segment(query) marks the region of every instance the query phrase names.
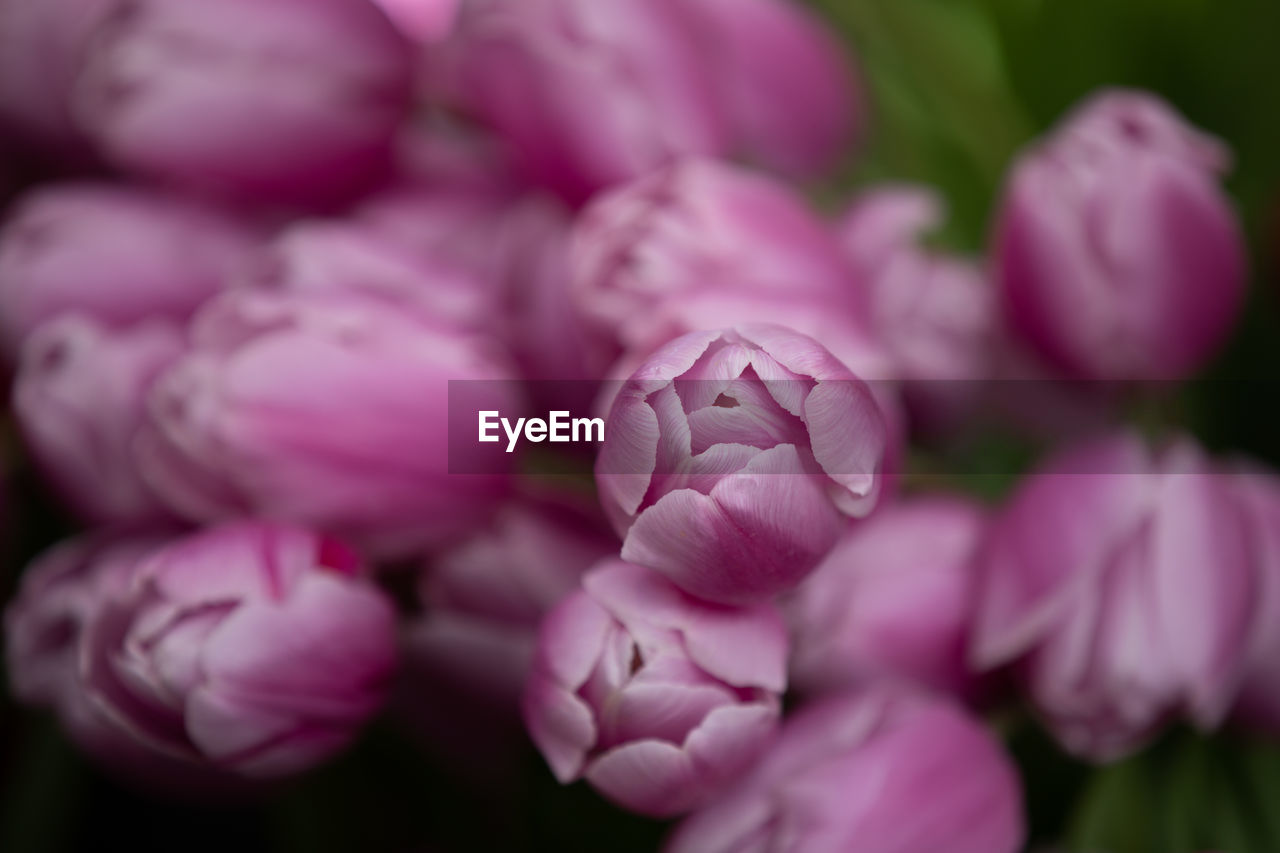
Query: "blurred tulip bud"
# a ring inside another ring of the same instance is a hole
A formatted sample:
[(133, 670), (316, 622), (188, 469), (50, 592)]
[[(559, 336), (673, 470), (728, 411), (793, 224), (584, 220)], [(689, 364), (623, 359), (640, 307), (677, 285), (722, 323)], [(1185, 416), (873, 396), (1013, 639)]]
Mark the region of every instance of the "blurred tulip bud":
[(344, 747), (381, 706), (396, 664), (395, 615), (391, 604), (375, 586), (361, 578), (357, 557), (343, 545), (294, 527), (240, 521), (179, 540), (139, 563), (127, 588), (101, 602), (85, 636), (82, 667), (88, 690), (122, 737), (129, 737), (157, 752), (251, 777), (279, 776), (307, 769)]
[(827, 556), (851, 516), (862, 517), (874, 509), (880, 490), (887, 431), (869, 388), (813, 339), (781, 327), (763, 325), (685, 335), (662, 348), (627, 381), (614, 401), (595, 472), (605, 510), (624, 539), (622, 558), (660, 571), (687, 592), (712, 601), (734, 604), (764, 600), (793, 588)]
[(408, 630), (408, 661), (438, 689), (444, 683), (453, 696), (459, 692), (497, 705), (514, 717), (533, 654), (538, 626), (547, 612), (577, 588), (586, 570), (618, 551), (618, 540), (609, 534), (605, 520), (565, 499), (515, 502), (502, 509), (492, 523), (469, 540), (431, 560), (419, 589), (426, 613)]
[(863, 116), (862, 100), (844, 45), (835, 33), (798, 0), (680, 0), (694, 18), (701, 48), (732, 135), (732, 153), (797, 179), (818, 178), (847, 156)]
[(73, 123), (70, 108), (71, 95), (89, 39), (114, 0), (6, 0), (0, 4), (0, 130), (11, 133), (38, 155), (54, 154), (72, 160), (86, 159), (88, 146)]
[(82, 516), (94, 522), (120, 523), (141, 522), (165, 518), (165, 510), (142, 479), (133, 444), (144, 421), (147, 395), (157, 375), (174, 362), (185, 349), (182, 330), (161, 320), (121, 330), (106, 329), (91, 318), (75, 314), (44, 325), (31, 336), (24, 347), (13, 391), (14, 411), (30, 452), (57, 489)]
[(1228, 161), (1223, 146), (1189, 126), (1167, 104), (1145, 93), (1119, 90), (1096, 95), (1076, 110), (1049, 139), (1022, 156), (1008, 181), (998, 228), (995, 263), (1009, 321), (1040, 353), (1077, 378), (1103, 380), (1175, 380), (1187, 377), (1212, 357), (1236, 318), (1244, 297), (1244, 248), (1237, 218), (1217, 182)]
[(445, 326), (431, 326), (384, 303), (349, 294), (276, 295), (242, 291), (229, 293), (207, 306), (194, 321), (192, 350), (156, 381), (150, 407), (152, 426), (140, 438), (140, 459), (149, 482), (175, 510), (194, 519), (207, 520), (254, 514), (313, 526), (348, 538), (378, 557), (408, 556), (424, 547), (464, 536), (487, 517), (507, 485), (502, 474), (449, 474), (451, 462), (468, 471), (466, 458), (450, 458), (449, 380), (471, 380), (487, 409), (515, 411), (514, 388), (503, 380), (510, 376), (503, 359), (478, 339)]
[[(636, 178), (687, 155), (755, 157), (764, 165), (806, 175), (827, 166), (849, 139), (856, 101), (848, 71), (833, 40), (791, 3), (758, 0), (730, 5), (714, 0), (530, 0), (517, 4), (494, 0), (480, 0), (464, 5), (444, 74), (446, 87), (464, 110), (474, 113), (512, 141), (527, 173), (577, 203), (608, 186)], [(779, 61), (760, 63), (763, 54)]]
[(451, 30), (460, 5), (464, 0), (372, 0), (382, 8), (402, 32), (415, 41), (425, 43), (436, 42), (448, 35)]
[(120, 736), (86, 691), (83, 677), (84, 639), (94, 616), (105, 602), (128, 588), (137, 565), (169, 541), (167, 536), (156, 534), (127, 535), (102, 533), (65, 542), (38, 557), (25, 571), (18, 592), (5, 611), (6, 670), (13, 696), (23, 704), (55, 710), (68, 736), (89, 753), (111, 765), (136, 762), (147, 754), (145, 750)]
[(22, 342), (38, 325), (65, 314), (84, 313), (107, 325), (121, 326), (155, 318), (183, 321), (226, 282), (248, 258), (253, 245), (250, 235), (227, 217), (211, 209), (158, 192), (100, 184), (68, 184), (35, 191), (19, 201), (0, 233), (0, 342), (12, 357)]
[(1134, 749), (1171, 717), (1184, 712), (1201, 728), (1217, 727), (1235, 699), (1252, 638), (1256, 600), (1260, 594), (1259, 557), (1251, 541), (1250, 520), (1237, 499), (1238, 481), (1215, 467), (1193, 443), (1184, 439), (1154, 452), (1135, 437), (1123, 434), (1071, 447), (1050, 460), (1022, 486), (998, 518), (979, 558), (983, 576), (973, 650), (975, 663), (984, 668), (1010, 663), (1059, 739), (1072, 753), (1107, 761)]
[(986, 730), (949, 702), (880, 688), (873, 691), (825, 700), (790, 717), (775, 744), (755, 768), (729, 792), (683, 822), (665, 847), (666, 853), (744, 853), (763, 850), (820, 851), (856, 851), (868, 853), (1015, 853), (1025, 841), (1020, 786), (1013, 766)]
[(888, 187), (866, 193), (854, 202), (835, 227), (845, 254), (869, 292), (871, 325), (888, 351), (895, 375), (904, 380), (903, 392), (916, 417), (926, 426), (939, 428), (966, 414), (978, 401), (986, 379), (991, 378), (992, 352), (997, 330), (995, 292), (977, 263), (959, 257), (929, 250), (919, 243), (926, 233), (943, 225), (944, 203), (930, 188)]
[(394, 134), (408, 108), (412, 85), (412, 57), (408, 44), (374, 3), (361, 0), (128, 0), (117, 4), (95, 40), (75, 92), (78, 118), (109, 159), (128, 169), (190, 187), (259, 202), (316, 204), (337, 201), (363, 188), (387, 169)]
[(770, 738), (779, 714), (779, 695), (785, 687), (786, 631), (780, 615), (767, 604), (749, 609), (726, 609), (691, 598), (644, 568), (612, 560), (584, 577), (583, 588), (554, 609), (543, 624), (533, 670), (524, 698), (524, 713), (531, 735), (562, 784), (584, 776), (603, 796), (632, 811), (659, 817), (675, 815), (697, 806), (748, 766)]
[(599, 340), (601, 362), (607, 364), (623, 351), (645, 356), (675, 336), (692, 331), (743, 323), (776, 322), (813, 336), (858, 371), (877, 349), (871, 342), (862, 292), (825, 224), (789, 186), (763, 175), (712, 161), (690, 159), (600, 196), (579, 217), (571, 238), (570, 266), (575, 304)]
[(800, 585), (785, 607), (792, 627), (791, 683), (805, 692), (861, 686), (883, 678), (911, 681), (964, 697), (974, 694), (977, 679), (967, 660), (967, 646), (976, 597), (976, 575), (972, 561), (986, 524), (985, 512), (976, 504), (959, 498), (925, 497), (888, 505), (863, 524), (848, 530), (822, 565)]

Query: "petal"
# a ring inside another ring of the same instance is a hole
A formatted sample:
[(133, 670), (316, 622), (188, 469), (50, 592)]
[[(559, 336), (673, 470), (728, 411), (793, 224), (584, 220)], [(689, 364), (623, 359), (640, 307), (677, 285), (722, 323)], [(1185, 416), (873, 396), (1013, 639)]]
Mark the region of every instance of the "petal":
[(804, 416), (814, 457), (822, 468), (841, 488), (835, 492), (837, 505), (846, 514), (861, 518), (869, 513), (878, 497), (878, 479), (885, 457), (887, 438), (886, 427), (879, 408), (865, 385), (856, 380), (831, 382), (820, 382), (805, 400)]
[(580, 776), (587, 755), (596, 742), (597, 734), (592, 712), (582, 700), (565, 690), (542, 673), (535, 670), (528, 683), (522, 701), (523, 716), (531, 738), (542, 754), (556, 777), (564, 785)]
[(589, 764), (585, 773), (586, 778), (601, 794), (626, 809), (655, 818), (671, 817), (695, 807), (701, 793), (701, 786), (690, 760), (682, 748), (658, 740), (646, 740), (627, 744), (607, 752)]

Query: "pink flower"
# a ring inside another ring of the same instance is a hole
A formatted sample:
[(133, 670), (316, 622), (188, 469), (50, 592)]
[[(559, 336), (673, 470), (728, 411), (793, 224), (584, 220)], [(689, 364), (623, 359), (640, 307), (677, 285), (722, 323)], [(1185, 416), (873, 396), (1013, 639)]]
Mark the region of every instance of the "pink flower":
[(122, 523), (151, 521), (168, 517), (164, 507), (142, 478), (133, 444), (145, 420), (147, 395), (156, 377), (180, 356), (185, 348), (182, 330), (162, 321), (145, 322), (127, 329), (111, 330), (84, 315), (73, 315), (47, 323), (27, 340), (15, 381), (12, 404), (28, 450), (58, 490), (79, 513), (91, 521)]
[(83, 639), (81, 673), (86, 689), (118, 734), (159, 754), (251, 777), (277, 776), (304, 770), (343, 748), (382, 704), (395, 664), (394, 609), (380, 591), (361, 577), (356, 556), (344, 546), (297, 528), (254, 522), (240, 522), (193, 535), (163, 548), (135, 566), (129, 583), (99, 602)]
[(1218, 469), (1190, 440), (1179, 440), (1155, 452), (1133, 436), (1122, 434), (1072, 447), (1052, 459), (1022, 485), (996, 522), (980, 558), (983, 578), (974, 644), (974, 662), (985, 668), (1009, 663), (1060, 740), (1072, 752), (1104, 761), (1133, 750), (1170, 718), (1185, 713), (1199, 728), (1215, 728), (1234, 703), (1251, 646), (1262, 577), (1249, 514), (1242, 511), (1237, 478)]
[(65, 184), (36, 190), (19, 201), (0, 233), (0, 344), (13, 356), (24, 339), (41, 324), (66, 314), (84, 313), (107, 325), (122, 326), (149, 319), (183, 321), (242, 267), (254, 246), (249, 232), (219, 211), (161, 192), (101, 184)]
[(796, 591), (785, 607), (792, 627), (793, 655), (790, 669), (792, 684), (802, 690), (823, 691), (866, 684), (879, 679), (907, 680), (962, 696), (973, 694), (977, 680), (967, 661), (969, 632), (976, 602), (976, 571), (972, 561), (986, 526), (986, 515), (979, 505), (959, 498), (925, 497), (888, 505), (861, 525), (846, 532), (829, 557)]
[(417, 42), (435, 42), (448, 35), (452, 27), (462, 0), (374, 0), (406, 35)]
[(612, 560), (585, 576), (582, 589), (553, 610), (543, 625), (533, 671), (524, 698), (524, 714), (531, 734), (556, 776), (563, 784), (583, 776), (606, 797), (628, 809), (653, 816), (671, 816), (695, 807), (748, 766), (773, 732), (785, 683), (786, 635), (781, 617), (769, 606), (730, 610), (692, 599), (644, 568)]
[(741, 853), (763, 850), (818, 851), (856, 851), (868, 853), (1015, 853), (1025, 839), (1019, 783), (1013, 766), (987, 731), (949, 702), (882, 689), (830, 699), (802, 710), (788, 720), (778, 740), (755, 769), (724, 795), (680, 824), (665, 849), (668, 853)]
[(601, 188), (627, 181), (686, 156), (744, 156), (788, 172), (809, 175), (828, 166), (845, 147), (852, 130), (856, 101), (848, 69), (832, 39), (793, 3), (759, 0), (729, 5), (713, 0), (527, 0), (516, 5), (499, 0), (479, 0), (464, 5), (442, 76), (455, 101), (511, 141), (527, 174), (574, 202), (584, 201)]
[(210, 520), (253, 514), (309, 525), (347, 537), (378, 557), (406, 556), (427, 546), (461, 538), (487, 518), (507, 486), (503, 474), (468, 474), (468, 458), (450, 449), (449, 381), (466, 381), (486, 403), (478, 408), (511, 411), (516, 408), (505, 360), (481, 339), (448, 327), (428, 324), (383, 302), (345, 293), (296, 295), (231, 292), (205, 308), (195, 322), (192, 350), (156, 381), (151, 400), (152, 425), (139, 448), (145, 476), (172, 508), (193, 519)]
[(881, 412), (867, 387), (814, 340), (781, 327), (763, 325), (688, 334), (663, 347), (629, 379), (614, 399), (595, 473), (605, 511), (624, 538), (622, 558), (660, 571), (687, 592), (715, 602), (742, 603), (765, 600), (795, 586), (826, 557), (850, 518), (869, 514), (878, 498), (886, 438)]
[(412, 83), (411, 50), (380, 9), (365, 0), (129, 0), (117, 6), (94, 41), (76, 89), (76, 105), (81, 123), (108, 158), (133, 171), (200, 189), (268, 203), (329, 203), (361, 190), (386, 169), (394, 133), (408, 110)]
[(995, 263), (1009, 320), (1039, 352), (1075, 377), (1104, 380), (1182, 379), (1200, 368), (1226, 338), (1244, 297), (1244, 249), (1237, 218), (1217, 182), (1229, 159), (1221, 144), (1193, 129), (1164, 102), (1141, 92), (1114, 90), (1095, 95), (1070, 115), (1049, 139), (1023, 155), (1010, 176), (998, 228)]

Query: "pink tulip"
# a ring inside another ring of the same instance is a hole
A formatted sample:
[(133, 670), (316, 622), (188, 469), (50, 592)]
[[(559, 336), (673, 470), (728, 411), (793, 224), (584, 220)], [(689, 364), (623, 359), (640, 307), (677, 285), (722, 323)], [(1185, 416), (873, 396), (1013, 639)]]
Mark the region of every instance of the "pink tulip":
[(65, 314), (84, 313), (108, 325), (122, 326), (149, 319), (183, 321), (240, 269), (252, 250), (251, 234), (220, 212), (160, 192), (101, 184), (69, 184), (36, 190), (19, 201), (0, 233), (0, 343), (12, 357), (25, 337), (42, 324)]
[[(636, 178), (686, 156), (744, 156), (785, 171), (808, 175), (827, 166), (844, 149), (853, 126), (856, 102), (847, 68), (832, 39), (797, 7), (781, 0), (758, 0), (730, 5), (714, 0), (528, 0), (517, 5), (497, 0), (480, 0), (464, 5), (443, 74), (454, 101), (511, 140), (528, 175), (579, 203), (600, 189)], [(763, 54), (777, 61), (758, 62)]]
[(185, 351), (182, 331), (165, 321), (151, 321), (124, 330), (108, 330), (88, 316), (74, 315), (53, 321), (37, 330), (25, 344), (14, 386), (13, 407), (28, 449), (58, 490), (79, 513), (91, 521), (127, 523), (167, 518), (164, 508), (141, 477), (133, 443), (144, 422), (147, 395), (156, 377)]
[(1190, 440), (1179, 440), (1157, 451), (1124, 433), (1064, 450), (1025, 482), (998, 519), (980, 557), (984, 577), (975, 629), (974, 662), (985, 668), (1009, 663), (1065, 747), (1080, 755), (1105, 761), (1131, 751), (1174, 715), (1185, 714), (1201, 729), (1219, 725), (1234, 701), (1249, 651), (1260, 587), (1258, 555), (1251, 542), (1251, 522), (1236, 496), (1237, 480), (1216, 468)]
[(362, 724), (381, 706), (395, 665), (394, 609), (381, 592), (361, 577), (357, 557), (343, 545), (298, 528), (241, 521), (174, 542), (138, 564), (127, 587), (100, 603), (83, 639), (82, 675), (88, 691), (120, 733), (161, 754), (250, 777), (278, 776), (304, 770), (347, 746)]
[(118, 6), (94, 42), (76, 89), (78, 118), (109, 159), (135, 172), (203, 190), (266, 203), (328, 203), (365, 188), (387, 168), (393, 136), (408, 109), (413, 79), (409, 45), (377, 6), (364, 0), (132, 0)]
[(431, 560), (419, 589), (426, 613), (408, 630), (407, 645), (410, 665), (437, 690), (443, 686), (452, 695), (464, 694), (514, 714), (533, 656), (538, 625), (547, 612), (578, 588), (583, 574), (596, 563), (617, 553), (618, 545), (602, 519), (571, 501), (546, 499), (513, 503), (502, 510), (488, 526), (467, 541)]
[(197, 520), (221, 519), (249, 513), (309, 525), (349, 538), (377, 557), (397, 557), (464, 536), (489, 516), (507, 482), (500, 472), (451, 475), (450, 470), (471, 471), (468, 458), (450, 449), (449, 380), (465, 380), (487, 404), (480, 409), (516, 410), (504, 360), (481, 340), (442, 325), (429, 325), (382, 302), (345, 293), (296, 295), (232, 292), (207, 306), (195, 321), (192, 351), (160, 377), (151, 395), (152, 428), (143, 435), (139, 450), (147, 480), (175, 511)]
[(623, 351), (644, 357), (675, 336), (688, 332), (742, 323), (772, 322), (787, 325), (815, 338), (865, 378), (886, 378), (888, 370), (871, 335), (863, 292), (826, 225), (791, 188), (762, 174), (708, 160), (688, 160), (601, 195), (580, 216), (571, 238), (570, 263), (574, 301), (597, 340), (599, 363), (607, 364)]
[(87, 146), (73, 122), (70, 109), (71, 95), (86, 47), (113, 0), (5, 0), (0, 6), (0, 135), (7, 130), (36, 153), (46, 155), (52, 153), (74, 161), (88, 158)]
[(1015, 328), (1048, 359), (1077, 378), (1105, 380), (1181, 379), (1201, 368), (1226, 338), (1244, 297), (1244, 249), (1237, 218), (1218, 183), (1228, 159), (1223, 146), (1186, 124), (1166, 103), (1140, 92), (1117, 90), (1095, 95), (1069, 116), (1052, 136), (1022, 156), (1009, 179), (998, 228), (995, 262), (1007, 313)]
[(1025, 840), (1019, 783), (1014, 768), (987, 731), (949, 702), (881, 689), (830, 699), (802, 710), (789, 719), (777, 741), (756, 768), (719, 799), (683, 822), (666, 845), (666, 853), (746, 853), (750, 851), (856, 851), (867, 853), (1015, 853)]
[(962, 696), (973, 695), (977, 680), (967, 661), (967, 643), (976, 600), (976, 574), (972, 559), (986, 527), (986, 514), (977, 504), (957, 498), (923, 497), (889, 505), (861, 525), (846, 532), (829, 557), (797, 590), (785, 607), (792, 627), (793, 655), (790, 669), (792, 685), (808, 692), (864, 685), (879, 679), (907, 680)]
[(943, 201), (930, 189), (910, 187), (888, 187), (868, 192), (856, 200), (835, 227), (844, 252), (868, 290), (872, 326), (889, 353), (895, 375), (904, 380), (904, 393), (916, 416), (935, 427), (955, 420), (977, 404), (986, 380), (992, 378), (992, 353), (997, 331), (995, 292), (979, 265), (962, 257), (931, 251), (919, 244), (922, 236), (944, 223)]
[(827, 556), (850, 517), (866, 516), (878, 500), (886, 439), (883, 418), (868, 388), (814, 340), (782, 327), (762, 325), (684, 335), (661, 349), (626, 382), (613, 402), (595, 472), (603, 506), (624, 540), (622, 558), (661, 572), (686, 591), (711, 601), (735, 604), (762, 601), (794, 587)]
[(602, 795), (630, 810), (653, 816), (673, 816), (697, 806), (745, 769), (770, 738), (779, 713), (779, 695), (785, 687), (786, 628), (777, 612), (766, 604), (749, 609), (727, 609), (695, 600), (644, 568), (611, 560), (584, 577), (583, 588), (552, 611), (543, 624), (532, 675), (524, 697), (524, 714), (532, 737), (562, 784), (584, 776)]

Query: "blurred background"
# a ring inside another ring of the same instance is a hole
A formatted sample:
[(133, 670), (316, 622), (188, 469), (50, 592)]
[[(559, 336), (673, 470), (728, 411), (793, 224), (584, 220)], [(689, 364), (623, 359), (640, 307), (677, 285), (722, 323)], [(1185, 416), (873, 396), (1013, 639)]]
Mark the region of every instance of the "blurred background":
[[(1208, 371), (1167, 404), (1211, 449), (1241, 452), (1280, 466), (1280, 102), (1275, 86), (1280, 79), (1280, 4), (1274, 0), (813, 0), (814, 5), (852, 45), (870, 98), (870, 133), (836, 180), (816, 190), (820, 202), (836, 203), (856, 187), (885, 180), (928, 182), (942, 189), (953, 213), (939, 243), (968, 251), (982, 251), (1002, 178), (1015, 153), (1091, 90), (1108, 85), (1140, 86), (1165, 96), (1194, 124), (1228, 142), (1236, 160), (1227, 185), (1243, 216), (1253, 259), (1249, 303), (1231, 343)], [(66, 744), (50, 716), (24, 711), (0, 695), (0, 851), (94, 850), (126, 841), (133, 850), (654, 850), (665, 827), (615, 810), (580, 784), (562, 790), (532, 751), (519, 778), (466, 780), (434, 769), (399, 733), (375, 724), (351, 754), (252, 803), (195, 804), (156, 799), (103, 776)], [(1208, 738), (1176, 731), (1132, 760), (1095, 770), (1067, 759), (1024, 718), (994, 720), (1024, 767), (1034, 849), (1166, 853), (1208, 849), (1245, 853), (1280, 851), (1280, 745), (1230, 734)], [(26, 560), (77, 527), (38, 484), (7, 419), (0, 431), (0, 462), (11, 491), (1, 586), (7, 599)], [(964, 487), (994, 498), (1006, 491), (1024, 457), (1020, 447), (995, 443), (955, 475)], [(18, 187), (42, 176), (21, 163)]]

